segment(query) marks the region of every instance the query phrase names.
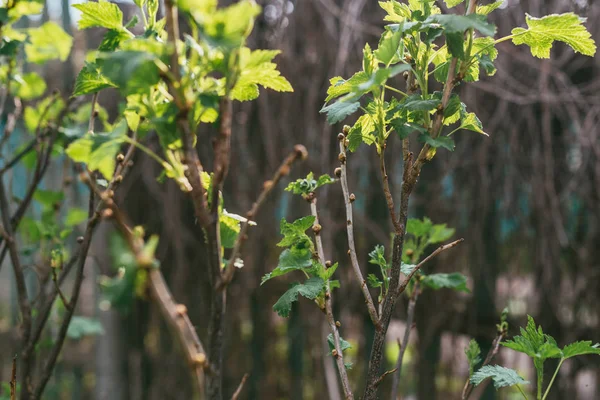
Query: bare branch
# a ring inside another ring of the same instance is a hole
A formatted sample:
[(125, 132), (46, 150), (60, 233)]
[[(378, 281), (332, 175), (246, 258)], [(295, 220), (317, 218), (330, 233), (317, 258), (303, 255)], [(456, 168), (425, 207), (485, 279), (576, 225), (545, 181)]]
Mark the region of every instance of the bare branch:
[(439, 247), (417, 265), (405, 279), (399, 287), (396, 296), (398, 296), (403, 293), (412, 278), (421, 268), (424, 264), (436, 256), (440, 253), (444, 251), (453, 248), (465, 240), (462, 238), (455, 241), (445, 245)]
[[(333, 315), (331, 292), (329, 281), (327, 281), (325, 291), (325, 311), (328, 323), (333, 337), (334, 349), (332, 353), (337, 365), (340, 378), (344, 392), (345, 399), (350, 400), (354, 399), (343, 358), (343, 352), (340, 343), (340, 335), (338, 330), (338, 326)], [(320, 263), (325, 267), (326, 264), (320, 230), (314, 229), (317, 251)], [(317, 208), (317, 201), (316, 197), (313, 197), (310, 203), (311, 213), (315, 218), (313, 227), (320, 226)]]
[(16, 354), (13, 358), (12, 364), (11, 377), (9, 385), (10, 385), (10, 400), (16, 400), (17, 396), (16, 397), (17, 377), (17, 358)]
[(341, 169), (341, 174), (340, 179), (344, 198), (347, 222), (346, 220), (348, 243), (351, 262), (356, 279), (357, 279), (366, 302), (370, 317), (377, 330), (381, 329), (379, 318), (366, 282), (363, 277), (358, 261), (356, 252), (354, 239), (352, 203), (348, 187), (347, 178), (346, 158), (347, 158), (344, 133), (338, 136), (339, 141)]
[(399, 385), (404, 355), (409, 342), (410, 336), (413, 326), (415, 307), (420, 291), (418, 282), (415, 286), (414, 291), (409, 301), (407, 312), (406, 325), (402, 342), (398, 338), (399, 352), (396, 364), (396, 372), (393, 379), (391, 400), (397, 400)]
[(247, 372), (242, 378), (242, 379), (238, 387), (231, 397), (231, 400), (238, 400), (239, 397), (241, 393), (245, 383), (249, 376), (249, 375)]
[(396, 234), (400, 234), (402, 230), (399, 221), (396, 216), (394, 202), (392, 194), (389, 185), (389, 178), (386, 170), (385, 161), (385, 148), (382, 148), (379, 155), (380, 161), (380, 169), (382, 177), (383, 183), (383, 189), (392, 222)]

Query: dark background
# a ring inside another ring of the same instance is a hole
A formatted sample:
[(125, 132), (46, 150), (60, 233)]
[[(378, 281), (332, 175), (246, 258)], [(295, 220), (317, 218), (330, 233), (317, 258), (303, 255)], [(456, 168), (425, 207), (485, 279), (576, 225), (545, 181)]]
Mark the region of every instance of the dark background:
[[(577, 340), (600, 340), (600, 251), (600, 73), (600, 58), (582, 57), (560, 43), (554, 46), (551, 60), (533, 59), (527, 47), (501, 42), (496, 75), (459, 88), (465, 104), (480, 117), (489, 138), (467, 131), (456, 134), (456, 152), (441, 151), (425, 168), (410, 204), (410, 217), (428, 216), (436, 223), (448, 223), (465, 242), (427, 265), (427, 272), (464, 272), (469, 278), (470, 295), (458, 295), (449, 291), (424, 292), (417, 305), (415, 338), (407, 353), (401, 386), (404, 399), (458, 399), (468, 371), (462, 348), (474, 336), (485, 351), (493, 339), (501, 310), (510, 307), (510, 335), (516, 334), (529, 313), (562, 345)], [(332, 174), (337, 162), (337, 134), (342, 126), (330, 127), (320, 113), (329, 78), (340, 75), (346, 78), (359, 69), (365, 41), (376, 47), (384, 13), (373, 0), (260, 0), (263, 9), (248, 46), (283, 50), (276, 60), (296, 91), (292, 95), (263, 91), (256, 102), (235, 104), (232, 164), (224, 193), (227, 211), (244, 214), (286, 154), (298, 142), (308, 147), (310, 159), (292, 172), (294, 180), (310, 171)], [(326, 320), (311, 302), (300, 300), (289, 319), (278, 318), (270, 308), (292, 279), (277, 279), (260, 288), (260, 278), (276, 266), (279, 220), (309, 214), (308, 205), (283, 190), (285, 182), (278, 187), (260, 213), (244, 253), (245, 268), (238, 272), (229, 292), (225, 387), (226, 396), (234, 391), (244, 373), (251, 373), (243, 394), (246, 399), (339, 399), (334, 364), (325, 354)], [(111, 271), (106, 242), (107, 226), (95, 238), (78, 313), (96, 316), (103, 323), (104, 335), (66, 344), (46, 399), (190, 399), (192, 393), (184, 361), (155, 308), (141, 299), (129, 314), (98, 310), (97, 275)], [(206, 332), (208, 316), (204, 249), (190, 203), (173, 182), (158, 183), (159, 166), (141, 153), (117, 196), (132, 221), (161, 236), (158, 255), (164, 273), (177, 300), (186, 304), (200, 333)], [(350, 376), (358, 394), (362, 388), (373, 329), (347, 259), (342, 193), (337, 184), (324, 189), (319, 201), (327, 258), (341, 262), (337, 274), (343, 285), (335, 294), (334, 312), (342, 323), (342, 335), (354, 345), (349, 357), (354, 364)], [(374, 149), (365, 147), (349, 157), (350, 190), (358, 196), (355, 205), (357, 248), (362, 267), (368, 269), (367, 254), (378, 243), (389, 246), (390, 226)], [(587, 27), (597, 42), (600, 38), (600, 5), (590, 0), (507, 0), (504, 8), (491, 15), (501, 37), (523, 24), (525, 12), (535, 16), (571, 11), (588, 18)], [(87, 51), (98, 44), (103, 32), (69, 29), (77, 15), (62, 13), (70, 4), (52, 0), (41, 18), (22, 22), (34, 26), (49, 18), (59, 20), (77, 39), (69, 63), (44, 66), (50, 85), (68, 91)], [(566, 362), (549, 399), (600, 399), (600, 358), (589, 356)], [(12, 357), (13, 290), (5, 267), (0, 292), (0, 377), (6, 382)], [(400, 192), (401, 143), (392, 140), (386, 154), (393, 192)], [(388, 368), (392, 368), (406, 308), (405, 298), (399, 303), (389, 335)], [(535, 381), (529, 363), (504, 348), (497, 360)], [(210, 143), (213, 132), (205, 127), (199, 133), (202, 160), (211, 160)], [(118, 113), (116, 93), (102, 93), (99, 101), (114, 117)], [(492, 388), (485, 398), (510, 398), (510, 391), (500, 391), (496, 397)], [(126, 16), (133, 16), (134, 4), (120, 3)], [(382, 393), (389, 393), (391, 379), (384, 382)], [(157, 139), (149, 142), (158, 150)]]

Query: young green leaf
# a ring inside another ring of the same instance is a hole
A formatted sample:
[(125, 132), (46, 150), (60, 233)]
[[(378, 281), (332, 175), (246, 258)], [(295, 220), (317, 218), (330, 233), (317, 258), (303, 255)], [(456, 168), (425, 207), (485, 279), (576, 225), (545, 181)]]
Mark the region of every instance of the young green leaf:
[(316, 299), (323, 289), (324, 281), (318, 277), (312, 277), (303, 284), (296, 283), (295, 285), (283, 294), (273, 307), (273, 309), (280, 317), (289, 317), (293, 302), (297, 301), (299, 294), (311, 300)]
[(460, 292), (471, 293), (467, 286), (467, 278), (463, 275), (459, 273), (438, 273), (424, 276), (420, 283), (425, 287), (427, 287), (436, 290), (443, 288), (449, 288)]
[(145, 51), (119, 51), (112, 53), (103, 53), (100, 58), (103, 60), (101, 67), (101, 72), (106, 78), (117, 86), (124, 95), (129, 95), (141, 92), (146, 92), (148, 88), (158, 83), (160, 79), (159, 68), (155, 63), (156, 55)]
[(419, 140), (430, 145), (435, 148), (442, 147), (450, 151), (454, 151), (455, 147), (454, 141), (450, 138), (446, 136), (440, 136), (437, 138), (432, 138), (428, 133), (424, 133), (419, 135)]
[(64, 62), (68, 57), (70, 53), (73, 41), (72, 37), (65, 32), (60, 26), (53, 22), (47, 22), (39, 27), (26, 29), (29, 36), (29, 42), (25, 46), (25, 51), (28, 61), (37, 64), (42, 64), (50, 60), (59, 59)]
[(67, 332), (67, 337), (71, 339), (78, 340), (85, 336), (101, 335), (105, 333), (101, 323), (98, 320), (86, 317), (78, 316), (73, 316), (68, 327)]
[(394, 62), (397, 62), (399, 59), (399, 55), (398, 51), (401, 44), (402, 33), (399, 29), (395, 32), (387, 30), (382, 36), (377, 50), (375, 50), (373, 54), (377, 60), (387, 66)]
[(593, 345), (591, 341), (579, 341), (570, 344), (564, 347), (562, 351), (563, 357), (565, 359), (581, 355), (585, 355), (590, 354), (600, 355), (600, 344), (597, 343)]
[(367, 277), (367, 282), (370, 288), (378, 288), (382, 286), (383, 284), (383, 282), (377, 278), (377, 276), (373, 274), (369, 274)]
[(327, 114), (327, 119), (328, 123), (332, 125), (341, 121), (358, 110), (360, 107), (360, 103), (357, 96), (352, 96), (347, 98), (346, 97), (342, 98), (334, 103), (325, 106), (318, 112)]
[(447, 7), (451, 8), (456, 6), (464, 2), (466, 0), (444, 0), (445, 4), (446, 2)]
[(93, 27), (100, 27), (110, 29), (119, 30), (124, 29), (122, 22), (123, 14), (117, 4), (106, 1), (90, 2), (79, 4), (75, 4), (72, 6), (82, 12), (81, 17), (78, 22), (78, 29), (85, 29)]
[(497, 390), (498, 388), (522, 384), (528, 384), (529, 382), (522, 378), (515, 370), (496, 365), (492, 366), (486, 365), (473, 374), (470, 380), (473, 385), (477, 386), (482, 383), (485, 379), (490, 378), (493, 380), (494, 386)]
[[(352, 348), (351, 344), (347, 341), (340, 337), (340, 350), (343, 352), (348, 349)], [(329, 334), (327, 338), (328, 343), (330, 351), (334, 350), (335, 346), (333, 336), (332, 334)]]
[(78, 96), (97, 92), (103, 89), (111, 87), (117, 87), (112, 82), (102, 75), (97, 65), (90, 63), (86, 63), (76, 78), (73, 96)]
[(382, 9), (386, 11), (387, 15), (384, 17), (384, 21), (389, 21), (398, 23), (402, 22), (411, 17), (411, 10), (407, 4), (401, 3), (395, 0), (384, 1), (379, 1), (379, 5)]
[(529, 46), (533, 56), (541, 58), (549, 58), (552, 46), (555, 41), (560, 41), (565, 43), (571, 47), (574, 51), (590, 56), (594, 55), (596, 51), (596, 45), (590, 34), (583, 25), (584, 19), (579, 17), (575, 13), (555, 14), (550, 15), (540, 18), (536, 18), (526, 15), (526, 22), (529, 29), (519, 28), (512, 29), (513, 44), (518, 45), (525, 44)]
[(16, 75), (13, 80), (16, 81), (15, 88), (14, 88), (16, 96), (17, 96), (24, 100), (31, 100), (41, 96), (45, 92), (47, 87), (46, 83), (41, 76), (34, 72), (30, 72), (22, 75)]
[(512, 340), (501, 343), (504, 346), (510, 348), (516, 351), (524, 353), (533, 358), (540, 360), (541, 363), (547, 358), (560, 357), (560, 350), (557, 346), (553, 338), (548, 335), (544, 334), (541, 326), (537, 327), (534, 320), (531, 316), (528, 316), (528, 323), (526, 327), (520, 329), (521, 335), (515, 336)]
[(275, 63), (269, 62), (279, 53), (275, 51), (266, 51), (260, 50), (250, 53), (249, 48), (245, 51), (242, 51), (242, 70), (234, 87), (231, 94), (232, 98), (236, 100), (243, 101), (252, 100), (258, 97), (258, 85), (280, 92), (293, 92), (292, 86), (279, 72)]
[(468, 345), (465, 349), (465, 355), (466, 355), (469, 367), (469, 374), (470, 378), (473, 374), (475, 368), (482, 360), (480, 356), (481, 352), (479, 345), (475, 339), (471, 339)]
[(405, 275), (406, 276), (410, 275), (413, 272), (416, 267), (416, 265), (414, 264), (409, 264), (401, 262), (401, 273)]
[(76, 226), (84, 222), (88, 219), (88, 211), (84, 209), (80, 208), (70, 208), (65, 219), (65, 225), (71, 227)]
[(385, 270), (388, 269), (388, 263), (385, 257), (385, 250), (384, 246), (380, 245), (376, 245), (374, 249), (368, 254), (369, 258), (369, 263), (377, 265), (381, 268)]
[(282, 219), (280, 223), (280, 232), (284, 237), (277, 245), (280, 247), (288, 247), (297, 244), (309, 238), (304, 232), (309, 229), (313, 226), (315, 220), (315, 216), (307, 216), (296, 220), (292, 223), (288, 223), (285, 219)]
[(503, 0), (499, 0), (501, 1), (495, 1), (495, 2), (483, 5), (479, 5), (479, 3), (476, 7), (476, 14), (484, 15), (488, 15), (495, 10), (501, 7), (502, 5), (505, 1)]
[(375, 132), (375, 125), (373, 120), (370, 114), (362, 114), (352, 127), (348, 133), (347, 137), (349, 142), (348, 149), (352, 152), (356, 151), (362, 142), (368, 145), (372, 144), (376, 141)]
[(299, 179), (295, 181), (290, 183), (285, 189), (286, 191), (290, 191), (295, 194), (302, 195), (306, 195), (311, 192), (313, 192), (318, 188), (322, 186), (328, 184), (333, 183), (336, 181), (327, 174), (321, 175), (316, 181), (312, 172), (310, 172), (305, 179)]
[(346, 80), (338, 76), (330, 79), (330, 86), (327, 91), (328, 96), (325, 101), (326, 103), (333, 99), (353, 91), (360, 85), (368, 81), (371, 75), (365, 72), (361, 71), (356, 73), (350, 78)]

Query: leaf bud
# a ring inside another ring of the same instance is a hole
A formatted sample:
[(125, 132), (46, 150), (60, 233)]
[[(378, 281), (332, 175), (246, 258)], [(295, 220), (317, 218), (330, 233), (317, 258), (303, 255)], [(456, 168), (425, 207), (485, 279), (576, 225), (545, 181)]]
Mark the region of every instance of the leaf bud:
[(186, 315), (187, 313), (187, 308), (186, 306), (182, 304), (177, 304), (179, 305), (176, 305), (175, 311), (177, 315), (177, 316), (182, 317)]
[(345, 137), (343, 133), (339, 133), (337, 137), (339, 141), (341, 141), (345, 139)]
[(288, 165), (284, 165), (280, 168), (280, 172), (282, 176), (286, 176), (288, 175), (290, 171), (290, 167)]
[(200, 353), (195, 356), (193, 361), (194, 361), (195, 364), (203, 366), (206, 364), (206, 355), (202, 353)]
[(273, 181), (271, 180), (266, 180), (263, 184), (263, 190), (269, 190), (271, 189), (273, 185)]
[(328, 259), (325, 263), (325, 267), (328, 268), (330, 268), (332, 264), (333, 263), (329, 260)]
[(337, 357), (336, 358), (338, 357), (338, 353), (336, 349), (333, 349), (331, 353), (332, 353), (333, 357)]
[(350, 140), (346, 139), (344, 141), (344, 146), (347, 147), (349, 146), (349, 141)]
[(355, 193), (351, 193), (349, 196), (349, 200), (350, 202), (354, 202), (356, 198), (357, 197), (353, 194)]
[(336, 327), (339, 327), (337, 328), (341, 327), (341, 325), (340, 321), (336, 321), (335, 323)]
[(334, 171), (334, 175), (338, 178), (340, 178), (342, 173), (342, 169), (340, 167), (336, 167)]
[(308, 152), (305, 146), (301, 145), (302, 144), (298, 144), (294, 146), (294, 150), (296, 153), (296, 157), (302, 160), (306, 160), (308, 157)]
[(342, 131), (344, 135), (347, 135), (349, 132), (351, 128), (349, 125), (344, 125)]
[(123, 162), (125, 157), (124, 156), (124, 155), (120, 153), (116, 156), (116, 160), (120, 163)]
[(102, 216), (104, 218), (109, 218), (113, 216), (113, 210), (111, 209), (105, 209), (104, 211), (103, 209)]
[(313, 225), (312, 229), (314, 233), (318, 235), (322, 229), (322, 226), (320, 224), (317, 224)]
[(345, 163), (346, 159), (346, 154), (344, 152), (340, 152), (342, 153), (339, 153), (338, 158), (341, 163)]
[(77, 239), (77, 243), (81, 244), (82, 242), (83, 244), (84, 238), (83, 236), (82, 236), (78, 236)]

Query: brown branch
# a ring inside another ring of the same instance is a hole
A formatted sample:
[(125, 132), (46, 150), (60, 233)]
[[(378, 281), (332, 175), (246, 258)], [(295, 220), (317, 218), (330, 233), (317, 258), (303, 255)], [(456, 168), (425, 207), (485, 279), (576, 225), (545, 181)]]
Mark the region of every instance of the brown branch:
[(247, 372), (242, 378), (242, 379), (239, 385), (236, 390), (233, 394), (231, 398), (231, 400), (238, 400), (239, 396), (240, 396), (245, 383), (249, 376), (249, 375)]
[(11, 378), (9, 383), (10, 387), (10, 400), (16, 400), (17, 396), (16, 397), (17, 377), (17, 356), (15, 355), (12, 362)]
[(247, 238), (247, 231), (251, 221), (255, 218), (260, 208), (273, 188), (276, 186), (280, 179), (288, 174), (293, 163), (299, 159), (304, 160), (308, 157), (308, 153), (306, 149), (303, 145), (295, 145), (293, 151), (286, 158), (277, 170), (271, 180), (265, 181), (262, 191), (250, 210), (246, 215), (246, 220), (241, 225), (240, 231), (237, 237), (227, 265), (221, 277), (221, 284), (218, 290), (221, 290), (232, 281), (235, 271), (234, 265), (237, 257), (241, 252), (242, 245)]
[(398, 338), (399, 352), (396, 364), (396, 372), (393, 379), (391, 400), (397, 400), (399, 385), (404, 355), (409, 342), (411, 330), (412, 330), (416, 303), (420, 292), (419, 284), (417, 283), (415, 286), (412, 296), (410, 298), (407, 311), (406, 325), (402, 342)]
[(464, 239), (462, 238), (455, 241), (445, 245), (439, 247), (419, 263), (411, 272), (405, 279), (399, 287), (396, 296), (399, 296), (405, 290), (413, 276), (421, 269), (424, 264), (442, 252), (452, 248), (464, 241)]
[[(327, 281), (325, 291), (325, 311), (328, 323), (333, 337), (334, 348), (332, 354), (336, 362), (344, 394), (346, 400), (353, 400), (354, 398), (350, 385), (343, 357), (343, 352), (340, 343), (340, 335), (338, 330), (338, 326), (333, 315), (331, 292), (329, 281)], [(321, 265), (326, 266), (323, 246), (320, 233), (321, 227), (319, 220), (317, 208), (317, 200), (314, 196), (310, 202), (311, 213), (315, 218), (313, 229), (315, 236), (318, 257)]]
[(397, 371), (397, 368), (393, 368), (395, 369), (389, 370), (384, 372), (375, 383), (375, 386), (379, 386), (388, 375), (392, 374)]
[(394, 202), (392, 194), (389, 185), (389, 178), (386, 170), (385, 161), (385, 146), (384, 144), (379, 155), (380, 163), (380, 169), (383, 182), (383, 189), (392, 222), (396, 234), (400, 234), (402, 230), (399, 221), (396, 216)]
[(340, 180), (344, 198), (345, 207), (347, 222), (346, 220), (348, 243), (352, 267), (356, 278), (359, 284), (365, 300), (370, 317), (377, 330), (381, 330), (379, 318), (366, 282), (363, 277), (358, 261), (356, 252), (354, 239), (352, 203), (348, 187), (347, 178), (346, 156), (345, 133), (338, 136), (339, 142), (340, 154), (339, 156), (341, 164), (340, 168), (341, 170)]

